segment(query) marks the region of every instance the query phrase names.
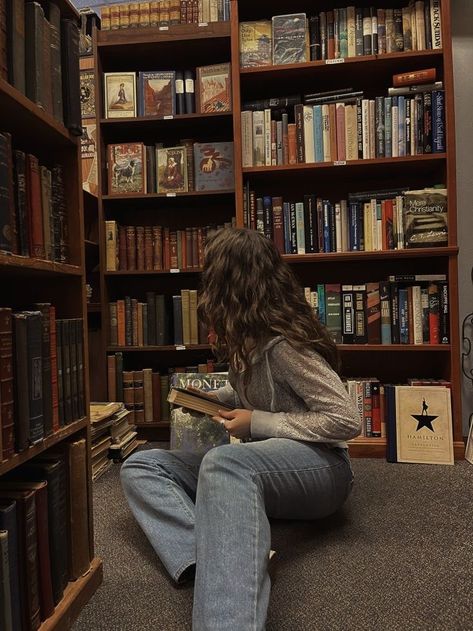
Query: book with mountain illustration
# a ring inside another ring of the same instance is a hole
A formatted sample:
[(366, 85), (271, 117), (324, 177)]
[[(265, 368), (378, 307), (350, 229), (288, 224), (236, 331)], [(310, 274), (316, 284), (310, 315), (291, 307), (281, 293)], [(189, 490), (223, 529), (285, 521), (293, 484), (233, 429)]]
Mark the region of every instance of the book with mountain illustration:
[[(199, 453), (204, 453), (216, 446), (229, 443), (229, 436), (223, 427), (218, 423), (212, 420), (211, 415), (217, 413), (219, 409), (224, 409), (229, 407), (213, 398), (205, 396), (205, 392), (214, 391), (228, 384), (228, 373), (173, 373), (170, 383), (171, 388), (168, 401), (173, 404), (183, 406), (171, 410), (171, 425), (170, 448)], [(201, 390), (197, 393), (187, 390), (189, 386)], [(183, 411), (183, 407), (187, 410), (193, 409), (196, 413)]]
[(420, 190), (409, 190), (404, 193), (403, 214), (404, 244), (407, 248), (448, 246), (447, 189), (434, 187)]

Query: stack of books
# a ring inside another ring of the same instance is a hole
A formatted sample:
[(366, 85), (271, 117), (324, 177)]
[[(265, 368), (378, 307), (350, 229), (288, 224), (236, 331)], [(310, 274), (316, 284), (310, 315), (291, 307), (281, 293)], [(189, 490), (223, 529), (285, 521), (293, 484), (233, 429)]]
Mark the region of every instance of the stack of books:
[(138, 445), (136, 438), (137, 434), (135, 426), (130, 423), (130, 413), (125, 407), (123, 403), (117, 402), (111, 402), (105, 403), (95, 402), (90, 404), (91, 418), (91, 430), (92, 448), (91, 452), (92, 462), (92, 477), (94, 481), (112, 466), (112, 461), (122, 460), (134, 451)]

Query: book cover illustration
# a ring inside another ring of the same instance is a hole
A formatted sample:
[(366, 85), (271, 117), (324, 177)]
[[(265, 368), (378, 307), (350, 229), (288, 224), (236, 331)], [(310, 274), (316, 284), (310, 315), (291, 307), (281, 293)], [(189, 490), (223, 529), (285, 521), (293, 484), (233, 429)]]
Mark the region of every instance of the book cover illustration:
[(144, 145), (141, 143), (126, 143), (124, 144), (109, 145), (108, 149), (109, 189), (109, 194), (145, 193), (145, 176)]
[(407, 248), (448, 246), (448, 238), (447, 195), (447, 189), (437, 188), (427, 188), (422, 190), (407, 191), (404, 193), (403, 210), (404, 243)]
[(258, 66), (271, 65), (272, 61), (272, 28), (271, 21), (267, 20), (257, 20), (259, 21), (245, 22), (240, 23), (240, 63), (241, 67), (253, 67)]
[(92, 124), (87, 124), (83, 126), (83, 133), (81, 139), (81, 154), (82, 174), (83, 188), (92, 194), (97, 195), (98, 180), (97, 165), (96, 142), (96, 125), (95, 122)]
[[(179, 449), (190, 452), (199, 453), (204, 453), (216, 446), (229, 443), (229, 436), (222, 426), (214, 421), (208, 416), (183, 412), (182, 408), (175, 408), (171, 411), (170, 426), (170, 449)], [(200, 389), (206, 392), (213, 391), (228, 384), (228, 373), (174, 373), (171, 377), (170, 386), (186, 388), (190, 386)]]
[(136, 117), (136, 72), (129, 72), (127, 73), (104, 73), (105, 91), (105, 118), (123, 118)]
[(197, 68), (197, 82), (198, 86), (197, 93), (197, 108), (200, 113), (225, 112), (231, 111), (231, 88), (230, 65), (229, 63), (215, 65), (202, 67)]
[(454, 464), (450, 388), (438, 386), (396, 386), (396, 428), (397, 456), (398, 462), (403, 462), (433, 464)]
[(95, 118), (96, 114), (95, 109), (95, 80), (94, 71), (89, 69), (80, 71), (80, 91), (81, 113), (82, 119)]
[(272, 18), (273, 34), (273, 65), (301, 63), (308, 61), (307, 52), (307, 38), (306, 13), (275, 16)]
[(171, 116), (175, 114), (175, 81), (176, 73), (172, 71), (152, 72), (148, 71), (139, 73), (139, 103), (138, 112), (140, 116), (157, 116), (162, 117), (167, 116)]
[(233, 142), (216, 142), (214, 143), (194, 143), (194, 150), (195, 180), (195, 191), (222, 190), (230, 190), (234, 188), (233, 149)]
[(188, 192), (187, 164), (186, 146), (162, 148), (157, 149), (157, 193)]

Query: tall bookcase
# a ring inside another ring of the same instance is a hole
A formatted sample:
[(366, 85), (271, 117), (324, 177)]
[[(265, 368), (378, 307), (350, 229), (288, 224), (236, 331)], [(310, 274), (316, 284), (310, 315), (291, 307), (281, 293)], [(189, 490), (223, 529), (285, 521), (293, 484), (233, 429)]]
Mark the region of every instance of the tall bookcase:
[[(319, 196), (330, 199), (346, 197), (349, 192), (407, 186), (418, 189), (441, 181), (448, 189), (448, 247), (380, 251), (283, 255), (305, 286), (317, 283), (361, 283), (386, 279), (390, 274), (431, 273), (447, 274), (449, 283), (450, 343), (442, 345), (340, 345), (344, 375), (348, 377), (378, 377), (382, 382), (401, 383), (411, 376), (430, 376), (451, 381), (455, 458), (463, 457), (461, 422), (461, 390), (459, 362), (458, 299), (458, 268), (453, 81), (449, 0), (441, 0), (443, 49), (379, 54), (344, 59), (337, 62), (316, 61), (278, 66), (240, 68), (239, 25), (242, 21), (269, 19), (274, 15), (303, 12), (308, 14), (349, 5), (345, 0), (313, 4), (305, 0), (256, 3), (249, 0), (231, 0), (231, 23), (175, 26), (164, 32), (152, 29), (100, 32), (97, 43), (98, 77), (106, 70), (134, 70), (140, 61), (144, 69), (155, 65), (152, 56), (158, 50), (179, 65), (187, 57), (208, 63), (232, 60), (232, 117), (208, 121), (200, 115), (163, 120), (96, 121), (100, 128), (101, 176), (100, 219), (102, 233), (100, 239), (102, 270), (105, 263), (103, 221), (108, 218), (124, 218), (131, 207), (135, 217), (146, 217), (153, 212), (162, 221), (178, 221), (192, 209), (206, 217), (216, 209), (215, 197), (191, 195), (170, 199), (157, 195), (122, 199), (106, 196), (103, 184), (106, 180), (104, 149), (109, 142), (140, 140), (146, 134), (166, 138), (189, 125), (194, 129), (228, 130), (228, 125), (233, 125), (235, 173), (235, 194), (223, 200), (229, 214), (234, 202), (237, 226), (244, 226), (244, 188), (246, 181), (262, 195), (292, 196), (315, 192)], [(325, 163), (242, 168), (241, 110), (244, 99), (259, 99), (315, 91), (333, 90), (348, 85), (377, 94), (385, 93), (391, 84), (393, 74), (434, 67), (445, 86), (446, 153)], [(198, 274), (112, 273), (103, 273), (102, 315), (108, 331), (108, 302), (127, 282), (135, 287), (158, 286), (168, 292), (198, 282)], [(106, 346), (103, 353), (122, 349), (131, 365), (147, 356), (162, 366), (180, 364), (175, 347), (115, 349)], [(350, 442), (350, 454), (363, 457), (386, 457), (386, 438), (358, 438)], [(358, 0), (356, 6), (402, 7), (408, 4), (403, 0)], [(184, 350), (192, 357), (208, 353), (206, 346)], [(96, 91), (100, 100), (104, 88), (101, 81)]]
[[(0, 110), (2, 114), (1, 131), (11, 133), (13, 148), (35, 155), (42, 163), (50, 165), (52, 159), (62, 165), (66, 198), (66, 221), (70, 237), (69, 248), (69, 264), (0, 252), (0, 275), (2, 290), (2, 306), (20, 310), (31, 308), (35, 302), (50, 303), (56, 307), (56, 318), (80, 318), (86, 323), (84, 238), (79, 139), (71, 134), (63, 125), (4, 80), (0, 78)], [(86, 325), (83, 329), (84, 342), (83, 353), (86, 416), (62, 427), (39, 442), (2, 461), (0, 453), (0, 478), (41, 454), (45, 454), (66, 441), (86, 439), (87, 447), (87, 500), (84, 508), (88, 515), (90, 553), (91, 563), (88, 572), (78, 579), (69, 583), (64, 592), (62, 600), (56, 605), (54, 613), (41, 624), (40, 631), (67, 630), (81, 610), (102, 582), (102, 561), (94, 555), (91, 475), (90, 470), (89, 392), (88, 388), (87, 331)], [(56, 0), (63, 17), (77, 19), (78, 15), (68, 0)]]

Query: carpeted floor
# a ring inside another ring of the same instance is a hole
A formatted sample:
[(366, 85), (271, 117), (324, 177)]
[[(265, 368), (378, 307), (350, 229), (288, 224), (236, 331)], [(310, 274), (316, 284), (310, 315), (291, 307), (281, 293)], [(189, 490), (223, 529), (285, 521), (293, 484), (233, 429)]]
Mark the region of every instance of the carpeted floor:
[[(380, 460), (354, 460), (355, 479), (354, 491), (340, 514), (319, 522), (274, 523), (272, 547), (278, 551), (277, 579), (272, 592), (267, 631), (398, 631), (470, 631), (473, 627), (473, 466), (464, 461), (453, 466), (393, 465)], [(119, 469), (118, 464), (94, 484), (96, 551), (104, 560), (104, 583), (73, 626), (74, 631), (190, 631), (192, 588), (176, 589), (167, 578), (146, 539), (136, 525), (125, 503), (119, 482)]]

